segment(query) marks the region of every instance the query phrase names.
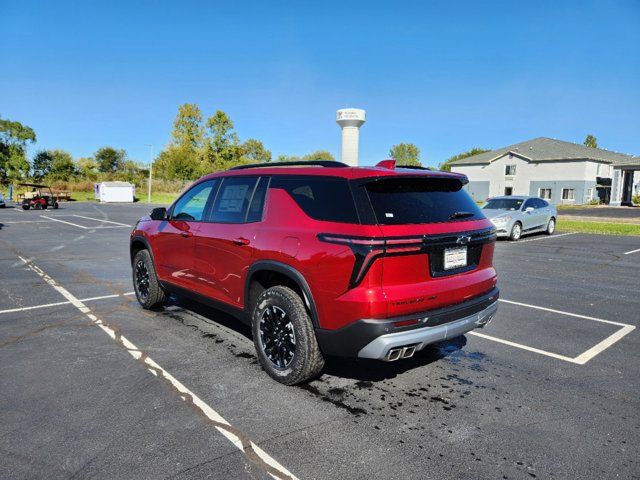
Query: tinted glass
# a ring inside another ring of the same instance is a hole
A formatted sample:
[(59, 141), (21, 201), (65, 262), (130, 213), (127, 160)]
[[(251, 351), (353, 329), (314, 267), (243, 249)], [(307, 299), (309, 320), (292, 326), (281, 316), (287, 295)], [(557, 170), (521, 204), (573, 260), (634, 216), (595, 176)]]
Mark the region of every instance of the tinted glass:
[(483, 206), (483, 209), (500, 210), (508, 210), (512, 211), (519, 210), (523, 203), (523, 199), (503, 199), (500, 198), (496, 199), (490, 199), (487, 204)]
[(452, 221), (469, 220), (484, 218), (482, 212), (463, 188), (460, 181), (453, 179), (435, 179), (431, 178), (413, 179), (394, 178), (375, 181), (365, 185), (378, 223), (390, 225), (399, 224), (417, 224)]
[(269, 179), (265, 177), (261, 177), (253, 195), (249, 209), (246, 221), (249, 222), (256, 222), (262, 220), (262, 215), (264, 207), (264, 202), (268, 185)]
[(172, 219), (190, 221), (201, 221), (203, 217), (207, 202), (212, 191), (215, 187), (217, 180), (213, 180), (203, 182), (193, 187), (184, 194), (177, 202), (173, 208), (171, 216)]
[(228, 223), (244, 223), (247, 212), (258, 177), (228, 177), (223, 179), (222, 183), (216, 196), (212, 211), (211, 218), (211, 222)]
[(280, 188), (286, 190), (306, 214), (310, 217), (317, 220), (347, 223), (359, 223), (354, 202), (347, 179), (313, 176), (282, 176), (273, 178), (271, 184), (272, 188)]
[(526, 210), (526, 208), (536, 208), (536, 205), (534, 200), (532, 199), (530, 199), (526, 201), (523, 207), (523, 210)]

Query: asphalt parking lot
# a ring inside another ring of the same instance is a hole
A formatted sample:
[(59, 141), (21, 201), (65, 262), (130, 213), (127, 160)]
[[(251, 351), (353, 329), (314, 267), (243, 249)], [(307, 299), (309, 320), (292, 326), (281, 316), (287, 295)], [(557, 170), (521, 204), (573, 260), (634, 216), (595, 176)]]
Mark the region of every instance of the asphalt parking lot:
[(500, 275), (501, 303), (497, 317), (484, 329), (425, 350), (409, 360), (389, 364), (331, 359), (323, 376), (303, 387), (286, 387), (271, 380), (259, 367), (248, 331), (225, 314), (176, 298), (162, 312), (143, 311), (132, 295), (127, 237), (135, 220), (150, 209), (145, 205), (105, 205), (73, 203), (42, 212), (8, 208), (0, 211), (0, 478), (239, 478), (362, 479), (557, 478), (640, 478), (640, 329), (640, 238), (574, 234), (560, 231), (553, 237), (533, 236), (516, 243), (498, 241), (494, 260)]

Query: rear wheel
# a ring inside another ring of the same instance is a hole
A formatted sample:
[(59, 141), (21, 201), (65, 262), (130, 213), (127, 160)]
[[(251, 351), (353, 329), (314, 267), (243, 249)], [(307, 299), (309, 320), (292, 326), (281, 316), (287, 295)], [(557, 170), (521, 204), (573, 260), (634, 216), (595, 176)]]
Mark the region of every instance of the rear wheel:
[(552, 235), (554, 233), (556, 225), (556, 221), (554, 217), (551, 217), (549, 220), (545, 233), (548, 235)]
[(324, 366), (324, 360), (319, 348), (313, 327), (308, 313), (299, 295), (290, 288), (282, 286), (275, 286), (266, 290), (259, 296), (253, 309), (252, 320), (252, 331), (255, 346), (259, 360), (264, 370), (273, 378), (279, 382), (288, 385), (295, 385), (315, 378), (321, 371)]
[(522, 226), (519, 222), (515, 222), (511, 230), (509, 239), (513, 241), (517, 241), (521, 238), (522, 234)]
[(148, 309), (162, 305), (166, 300), (166, 294), (160, 285), (157, 277), (151, 256), (148, 250), (144, 249), (139, 251), (134, 257), (133, 268), (133, 281), (136, 297), (143, 308)]
[(59, 206), (58, 202), (54, 202), (53, 207), (54, 209), (58, 209), (59, 207)]

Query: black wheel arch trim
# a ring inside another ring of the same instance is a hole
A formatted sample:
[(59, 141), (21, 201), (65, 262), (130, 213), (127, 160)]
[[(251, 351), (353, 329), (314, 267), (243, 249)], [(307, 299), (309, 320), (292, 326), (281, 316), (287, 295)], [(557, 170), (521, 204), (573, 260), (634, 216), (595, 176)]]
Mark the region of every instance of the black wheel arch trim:
[(312, 321), (314, 328), (319, 328), (319, 322), (317, 310), (310, 288), (303, 274), (293, 267), (287, 264), (281, 262), (270, 260), (258, 260), (251, 265), (246, 275), (244, 294), (244, 307), (246, 315), (250, 317), (251, 315), (249, 301), (249, 296), (252, 277), (257, 273), (263, 271), (273, 271), (284, 275), (292, 279), (298, 286), (304, 294), (305, 298), (305, 305), (308, 301), (308, 307), (310, 311)]
[(156, 266), (154, 255), (150, 244), (147, 238), (141, 235), (135, 235), (131, 238), (130, 245), (130, 257), (131, 265), (133, 265), (134, 255), (133, 245), (138, 242), (144, 244), (146, 249), (148, 250), (155, 268), (155, 264)]

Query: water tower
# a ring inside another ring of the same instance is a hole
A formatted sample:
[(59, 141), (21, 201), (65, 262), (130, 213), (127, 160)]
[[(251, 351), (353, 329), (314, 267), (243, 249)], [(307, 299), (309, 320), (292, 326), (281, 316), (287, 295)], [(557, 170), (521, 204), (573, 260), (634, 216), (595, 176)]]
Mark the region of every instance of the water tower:
[(336, 121), (340, 126), (342, 130), (342, 162), (352, 166), (358, 166), (359, 135), (359, 130), (366, 120), (366, 110), (351, 108), (337, 110), (336, 115)]

